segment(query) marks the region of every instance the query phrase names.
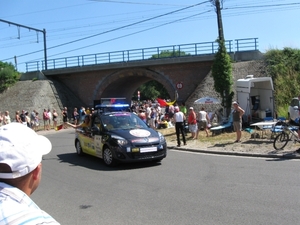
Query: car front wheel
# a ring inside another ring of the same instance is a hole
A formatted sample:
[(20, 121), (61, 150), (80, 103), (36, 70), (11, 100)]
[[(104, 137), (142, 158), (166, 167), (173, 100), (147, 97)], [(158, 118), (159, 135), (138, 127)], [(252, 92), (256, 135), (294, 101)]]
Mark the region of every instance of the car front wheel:
[(113, 159), (113, 154), (111, 150), (109, 149), (111, 148), (105, 147), (105, 149), (103, 151), (103, 157), (104, 163), (108, 166), (114, 166), (116, 163), (114, 157)]

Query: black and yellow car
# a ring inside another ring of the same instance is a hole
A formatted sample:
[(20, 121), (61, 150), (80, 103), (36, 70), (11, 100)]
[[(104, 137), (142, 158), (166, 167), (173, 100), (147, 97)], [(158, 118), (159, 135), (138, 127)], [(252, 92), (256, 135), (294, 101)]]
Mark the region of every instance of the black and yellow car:
[(167, 144), (163, 135), (159, 132), (151, 128), (142, 121), (136, 114), (129, 112), (109, 112), (105, 113), (96, 113), (92, 115), (91, 123), (89, 127), (84, 129), (76, 129), (75, 146), (78, 155), (87, 154), (98, 157), (103, 159), (104, 163), (109, 166), (112, 166), (120, 162), (130, 162), (153, 161), (160, 162), (167, 154)]

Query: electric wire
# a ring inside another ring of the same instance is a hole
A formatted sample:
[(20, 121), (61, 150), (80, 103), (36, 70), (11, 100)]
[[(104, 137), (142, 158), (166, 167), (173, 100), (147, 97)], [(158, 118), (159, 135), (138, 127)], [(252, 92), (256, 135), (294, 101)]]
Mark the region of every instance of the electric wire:
[[(92, 44), (88, 45), (78, 48), (63, 52), (64, 53), (59, 53), (49, 56), (50, 57), (51, 57), (67, 53), (79, 50), (85, 48), (90, 47), (101, 44), (115, 40), (130, 36), (140, 33), (150, 30), (160, 27), (164, 26), (181, 21), (186, 19), (200, 15), (211, 11), (212, 10), (208, 10), (208, 11), (200, 13), (176, 20), (162, 24), (149, 28), (135, 32), (128, 34), (124, 35), (114, 38), (107, 40)], [(36, 60), (43, 59), (41, 58), (40, 58)]]
[[(82, 33), (82, 31), (77, 31), (79, 32), (69, 33), (69, 34), (73, 35), (78, 36), (83, 36), (82, 34), (80, 35), (76, 35)], [(244, 13), (238, 12), (238, 15), (242, 15), (246, 13)], [(25, 41), (23, 42), (17, 42), (21, 44), (26, 43), (26, 41)], [(35, 42), (35, 41), (31, 39), (31, 40), (27, 42)], [(52, 39), (48, 37), (48, 41), (51, 41)], [(68, 35), (68, 32), (66, 35), (66, 33), (62, 36), (66, 36)], [(270, 5), (273, 6), (279, 6), (275, 4), (272, 4), (274, 5)], [(224, 14), (223, 16), (225, 17), (229, 15)], [(16, 46), (17, 45), (12, 43), (12, 46)], [(4, 46), (7, 48), (10, 46), (6, 45)], [(51, 34), (54, 32), (50, 30)], [(76, 29), (76, 27), (71, 28), (74, 29)], [(288, 5), (286, 4), (280, 4), (283, 5)], [(247, 15), (249, 12), (250, 11), (247, 11)], [(246, 9), (250, 7), (245, 7)], [(254, 6), (257, 7), (261, 7), (259, 6)], [(51, 37), (54, 37), (52, 34)], [(244, 5), (246, 4), (242, 4), (240, 5)], [(225, 9), (229, 9), (228, 7)], [(212, 17), (215, 15), (210, 16)], [(123, 18), (122, 22), (124, 20)], [(239, 8), (241, 8), (240, 6)], [(64, 30), (66, 30), (65, 28)], [(59, 39), (61, 39), (60, 37)], [(2, 45), (1, 47), (3, 47)], [(59, 38), (59, 35), (58, 36)], [(24, 36), (23, 37), (24, 39)]]
[[(227, 7), (223, 9), (225, 13), (223, 15), (224, 17), (229, 16), (243, 15), (253, 13), (259, 13), (267, 11), (269, 9), (277, 8), (278, 11), (283, 10), (291, 10), (297, 8), (300, 4), (296, 2), (290, 3), (284, 3), (280, 4), (278, 3), (274, 3), (275, 1), (264, 1), (264, 5), (253, 5), (256, 1), (250, 1), (244, 0), (243, 2), (234, 0), (230, 1), (226, 1)], [(101, 35), (107, 33), (119, 30), (120, 29), (132, 29), (132, 27), (137, 27), (142, 23), (152, 19), (156, 19), (168, 14), (172, 13), (172, 12), (164, 14), (147, 19), (132, 23), (133, 24), (126, 25), (96, 34), (91, 35), (87, 37), (82, 38), (65, 43), (47, 48), (48, 49), (60, 47), (66, 45), (84, 40)], [(99, 1), (102, 2), (109, 2), (129, 4), (137, 4), (137, 3), (121, 1)], [(44, 50), (39, 50), (17, 56), (18, 58), (43, 51)], [(122, 37), (139, 33), (139, 31), (130, 34), (121, 36), (117, 38), (111, 40), (120, 39)], [(213, 18), (215, 15), (207, 15), (203, 18)], [(15, 57), (12, 57), (1, 61), (6, 61)], [(245, 10), (242, 12), (238, 11), (241, 9)], [(178, 22), (183, 20), (173, 20)], [(147, 30), (154, 29), (154, 28), (151, 27)], [(67, 52), (58, 53), (58, 54), (63, 54)], [(110, 40), (107, 40), (102, 43), (110, 41)], [(261, 3), (261, 1), (257, 1), (257, 3)], [(284, 1), (276, 1), (278, 2), (286, 2)], [(273, 4), (265, 4), (269, 2)], [(167, 24), (174, 23), (172, 22), (166, 23)], [(196, 18), (201, 19), (201, 16)], [(95, 43), (96, 46), (100, 43)], [(162, 23), (160, 21), (155, 23)], [(209, 2), (208, 0), (203, 3)], [(148, 27), (149, 25), (143, 25)], [(159, 25), (155, 26), (159, 28)], [(77, 29), (75, 27), (71, 29)], [(166, 4), (160, 4), (163, 5), (168, 5)], [(174, 12), (179, 11), (175, 10)], [(236, 4), (233, 2), (237, 2)], [(83, 47), (79, 49), (83, 49)], [(76, 34), (76, 32), (73, 33)]]
[[(192, 5), (176, 10), (166, 13), (156, 16), (149, 18), (136, 22), (126, 25), (116, 28), (106, 31), (92, 35), (90, 35), (90, 36), (78, 39), (65, 43), (50, 47), (47, 48), (47, 50), (59, 47), (70, 44), (75, 43), (80, 41), (85, 40), (101, 35), (115, 31), (122, 29), (139, 24), (145, 22), (155, 19), (165, 16), (173, 14), (196, 6), (201, 5), (210, 1), (205, 1), (203, 2)], [(25, 53), (27, 54), (19, 55), (18, 58), (28, 55), (32, 53)], [(38, 51), (34, 51), (32, 54), (36, 53)], [(6, 61), (9, 59), (4, 59), (6, 60), (0, 60), (2, 61)], [(44, 50), (39, 50), (42, 51)]]

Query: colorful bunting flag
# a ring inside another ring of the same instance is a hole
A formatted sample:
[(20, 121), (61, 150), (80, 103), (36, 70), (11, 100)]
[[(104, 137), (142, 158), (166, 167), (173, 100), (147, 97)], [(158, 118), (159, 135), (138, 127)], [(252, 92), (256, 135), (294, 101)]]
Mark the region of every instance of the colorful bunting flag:
[(175, 100), (172, 102), (166, 102), (165, 100), (158, 98), (157, 97), (157, 102), (161, 105), (159, 106), (165, 107), (163, 106), (168, 106), (172, 105), (177, 101)]
[(62, 129), (63, 127), (63, 123), (62, 125), (56, 126), (55, 129), (57, 131)]

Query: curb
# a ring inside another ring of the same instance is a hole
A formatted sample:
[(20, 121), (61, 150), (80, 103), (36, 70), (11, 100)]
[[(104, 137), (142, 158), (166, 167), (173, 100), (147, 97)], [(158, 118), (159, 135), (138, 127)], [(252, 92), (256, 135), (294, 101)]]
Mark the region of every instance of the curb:
[[(237, 152), (233, 152), (214, 150), (206, 150), (189, 148), (172, 146), (169, 146), (166, 148), (171, 149), (185, 151), (203, 153), (207, 154), (224, 155), (237, 156), (252, 157), (269, 158), (288, 159), (300, 159), (300, 154), (296, 153), (276, 154), (271, 154), (253, 153)], [(56, 133), (57, 131), (53, 130), (47, 131), (42, 131), (38, 132), (38, 134), (43, 135), (51, 133)], [(59, 132), (69, 131), (73, 131), (75, 129), (65, 129)]]
[(235, 152), (226, 152), (215, 150), (205, 150), (188, 148), (171, 146), (168, 146), (169, 149), (181, 150), (182, 151), (196, 152), (209, 154), (224, 155), (238, 156), (253, 157), (272, 158), (291, 159), (300, 159), (300, 154), (296, 153), (278, 154), (269, 154), (253, 153)]

